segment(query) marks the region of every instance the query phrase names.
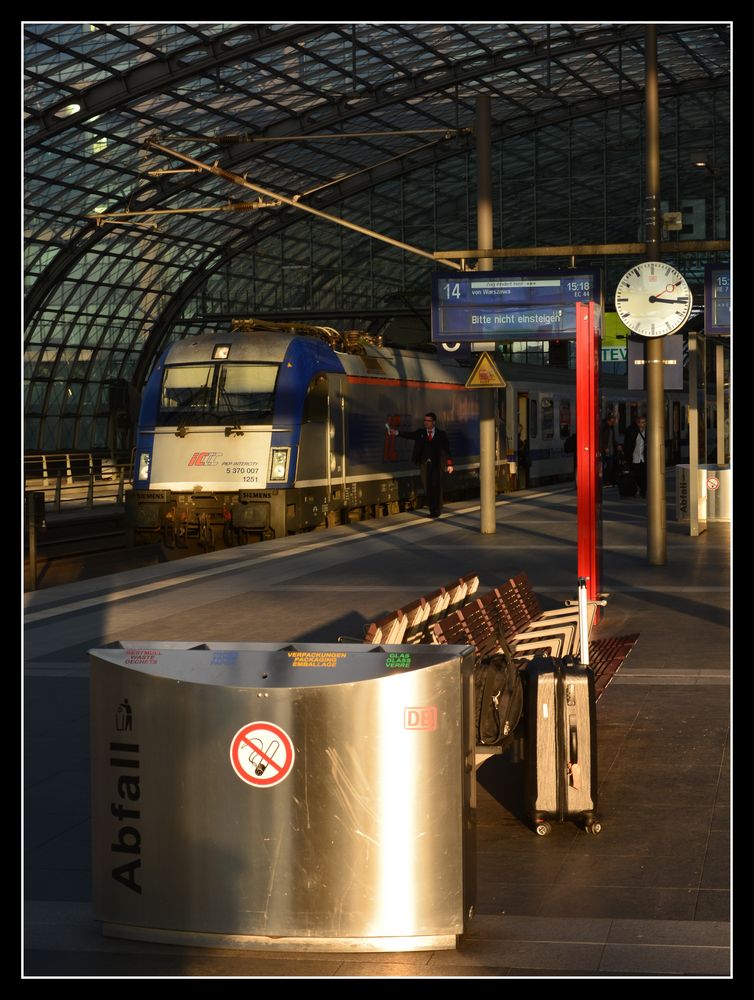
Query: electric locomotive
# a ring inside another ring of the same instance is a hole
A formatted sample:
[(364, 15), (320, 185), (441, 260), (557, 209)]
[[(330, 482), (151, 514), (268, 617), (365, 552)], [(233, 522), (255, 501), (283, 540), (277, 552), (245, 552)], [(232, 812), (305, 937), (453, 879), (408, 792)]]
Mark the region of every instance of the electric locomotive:
[(146, 541), (161, 537), (167, 546), (183, 547), (192, 536), (205, 548), (213, 548), (219, 532), (227, 545), (259, 538), (271, 538), (367, 516), (380, 516), (416, 505), (420, 490), (419, 472), (410, 462), (412, 443), (389, 434), (388, 427), (420, 427), (423, 413), (432, 410), (449, 437), (454, 460), (453, 492), (478, 491), (479, 439), (477, 394), (464, 389), (470, 371), (454, 358), (383, 347), (379, 340), (355, 333), (344, 337), (330, 328), (275, 324), (246, 319), (229, 334), (213, 332), (185, 338), (169, 347), (156, 365), (144, 389), (136, 449), (133, 488), (127, 499), (127, 524), (134, 540)]

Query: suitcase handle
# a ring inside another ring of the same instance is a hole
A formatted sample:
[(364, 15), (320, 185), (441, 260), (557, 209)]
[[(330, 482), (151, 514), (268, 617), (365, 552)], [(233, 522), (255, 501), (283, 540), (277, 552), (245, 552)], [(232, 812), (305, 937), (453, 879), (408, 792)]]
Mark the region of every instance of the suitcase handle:
[(579, 640), (580, 662), (582, 666), (589, 666), (589, 636), (587, 602), (587, 578), (579, 577), (578, 582), (579, 624)]
[(569, 739), (570, 761), (571, 765), (578, 763), (578, 733), (574, 717), (571, 716), (569, 730)]

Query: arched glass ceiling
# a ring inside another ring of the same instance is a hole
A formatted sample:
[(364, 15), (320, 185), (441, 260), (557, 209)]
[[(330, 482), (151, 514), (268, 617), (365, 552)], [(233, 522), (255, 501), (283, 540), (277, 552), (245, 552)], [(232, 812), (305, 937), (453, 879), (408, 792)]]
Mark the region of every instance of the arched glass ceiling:
[[(493, 125), (496, 244), (502, 247), (636, 241), (642, 237), (644, 26), (636, 24), (56, 24), (24, 24), (27, 449), (105, 447), (108, 422), (107, 381), (119, 377), (139, 386), (161, 344), (213, 316), (224, 322), (231, 313), (314, 314), (321, 320), (374, 324), (427, 305), (430, 262), (282, 205), (259, 207), (257, 194), (205, 173), (148, 173), (183, 165), (144, 148), (148, 137), (282, 194), (432, 252), (474, 245), (475, 237), (473, 129), (476, 95), (490, 95)], [(687, 209), (689, 235), (701, 240), (728, 237), (729, 25), (723, 23), (657, 25), (663, 141), (662, 197), (669, 209)], [(146, 209), (184, 212), (103, 222), (104, 214)], [(691, 166), (691, 152), (706, 154), (708, 171)], [(623, 262), (599, 261), (619, 270)], [(344, 139), (313, 138), (347, 133)]]

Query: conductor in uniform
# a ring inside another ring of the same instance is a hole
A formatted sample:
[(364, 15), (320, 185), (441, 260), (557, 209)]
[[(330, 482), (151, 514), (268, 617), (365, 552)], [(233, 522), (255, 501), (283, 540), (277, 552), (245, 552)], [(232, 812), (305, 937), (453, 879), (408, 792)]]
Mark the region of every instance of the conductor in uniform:
[(420, 468), (422, 485), (429, 509), (429, 516), (435, 518), (441, 516), (443, 501), (443, 471), (454, 472), (447, 434), (436, 427), (437, 418), (435, 413), (429, 411), (424, 417), (422, 429), (415, 431), (400, 431), (388, 426), (389, 433), (415, 441), (411, 461)]

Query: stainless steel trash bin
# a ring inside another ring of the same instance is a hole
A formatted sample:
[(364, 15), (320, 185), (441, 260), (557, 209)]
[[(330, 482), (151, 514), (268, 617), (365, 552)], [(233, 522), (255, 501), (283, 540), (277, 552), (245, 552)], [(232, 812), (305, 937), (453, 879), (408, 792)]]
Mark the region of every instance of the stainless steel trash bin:
[[(698, 465), (697, 499), (699, 519), (711, 521), (731, 521), (732, 480), (731, 467), (708, 464)], [(690, 516), (690, 494), (691, 488), (690, 465), (676, 465), (676, 521), (688, 521)]]
[(474, 902), (475, 733), (471, 696), (473, 657), (469, 647), (334, 645), (130, 643), (91, 652), (91, 715), (93, 890), (95, 915), (108, 935), (212, 946), (303, 948), (314, 950), (414, 950), (456, 947)]

